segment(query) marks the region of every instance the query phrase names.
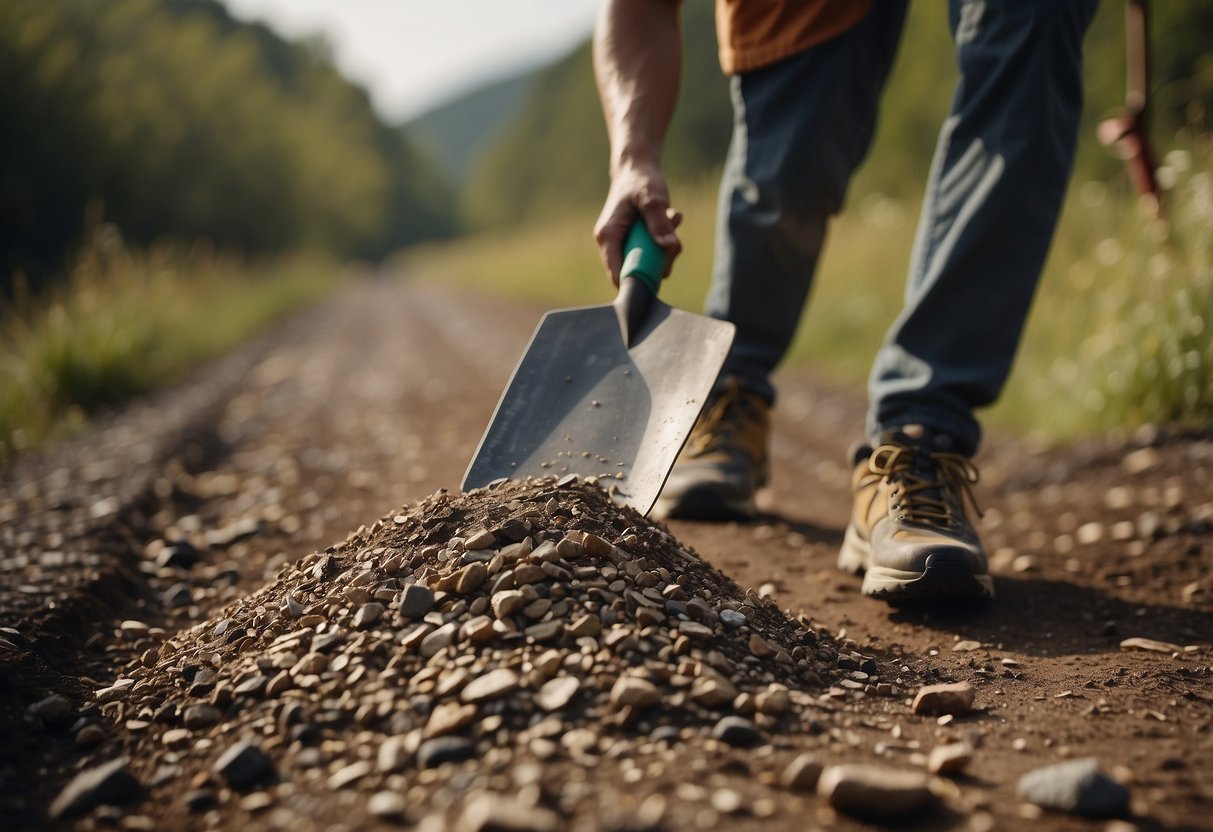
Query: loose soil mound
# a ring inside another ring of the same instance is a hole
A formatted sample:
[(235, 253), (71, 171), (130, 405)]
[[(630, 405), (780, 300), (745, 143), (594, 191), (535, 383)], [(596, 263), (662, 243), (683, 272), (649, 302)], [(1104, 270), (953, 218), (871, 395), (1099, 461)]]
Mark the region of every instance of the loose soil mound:
[[(148, 652), (116, 684), (97, 693), (107, 717), (135, 731), (130, 752), (159, 807), (159, 822), (228, 826), (240, 813), (271, 810), (293, 829), (341, 819), (356, 829), (371, 815), (437, 822), (470, 813), (464, 825), (502, 824), (502, 811), (537, 828), (563, 828), (579, 817), (595, 825), (620, 812), (632, 826), (657, 823), (665, 805), (660, 798), (641, 803), (653, 783), (628, 796), (602, 784), (585, 788), (587, 773), (604, 762), (627, 769), (604, 782), (631, 783), (660, 774), (662, 765), (645, 772), (646, 758), (673, 760), (668, 747), (677, 744), (721, 749), (767, 746), (773, 737), (823, 731), (818, 717), (832, 682), (887, 695), (902, 692), (879, 680), (875, 661), (856, 654), (842, 655), (824, 638), (768, 601), (743, 590), (640, 514), (615, 506), (599, 488), (574, 480), (548, 480), (450, 496), (443, 491), (353, 534), (346, 542), (287, 566), (271, 584)], [(560, 768), (562, 789), (545, 788), (547, 767)]]

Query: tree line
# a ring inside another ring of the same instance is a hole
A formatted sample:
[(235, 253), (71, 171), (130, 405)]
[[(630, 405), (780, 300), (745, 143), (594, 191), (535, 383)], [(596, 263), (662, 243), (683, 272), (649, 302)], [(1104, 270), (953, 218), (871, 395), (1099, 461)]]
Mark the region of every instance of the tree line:
[(4, 0), (0, 14), (0, 290), (21, 270), (35, 280), (59, 270), (92, 221), (113, 222), (129, 241), (144, 245), (161, 238), (203, 239), (250, 254), (311, 247), (351, 257), (377, 257), (413, 241), (452, 233), (455, 219), (451, 190), (401, 130), (386, 124), (375, 114), (365, 92), (340, 77), (323, 42), (289, 43), (263, 25), (236, 21), (218, 0)]

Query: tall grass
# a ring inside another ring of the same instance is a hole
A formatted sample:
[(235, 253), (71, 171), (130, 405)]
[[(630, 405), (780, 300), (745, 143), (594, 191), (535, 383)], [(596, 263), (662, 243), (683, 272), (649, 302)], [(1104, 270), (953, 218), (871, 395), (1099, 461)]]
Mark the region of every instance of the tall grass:
[(113, 226), (101, 226), (65, 281), (35, 298), (18, 284), (12, 304), (0, 311), (0, 462), (82, 425), (91, 413), (177, 379), (192, 365), (233, 345), (276, 316), (319, 298), (335, 286), (339, 269), (325, 258), (303, 254), (253, 266), (200, 245), (188, 250), (164, 246), (144, 253), (126, 249)]
[[(1168, 188), (1166, 221), (1140, 211), (1137, 199), (1125, 189), (1096, 182), (1078, 183), (1071, 189), (1013, 375), (1001, 400), (985, 418), (992, 424), (1054, 442), (1148, 422), (1211, 422), (1213, 418), (1213, 175), (1208, 142), (1200, 142), (1191, 151), (1170, 153), (1161, 176)], [(900, 309), (918, 205), (873, 194), (860, 198), (833, 222), (813, 290), (813, 298), (786, 362), (809, 367), (839, 382), (861, 387), (886, 330)], [(495, 232), (411, 251), (398, 267), (415, 278), (457, 282), (491, 292), (553, 306), (607, 302), (612, 294), (590, 237), (593, 215), (580, 213), (506, 232)], [(667, 301), (685, 308), (700, 309), (710, 277), (714, 230), (714, 183), (677, 188), (675, 201), (686, 217), (681, 233), (685, 251), (662, 290)]]

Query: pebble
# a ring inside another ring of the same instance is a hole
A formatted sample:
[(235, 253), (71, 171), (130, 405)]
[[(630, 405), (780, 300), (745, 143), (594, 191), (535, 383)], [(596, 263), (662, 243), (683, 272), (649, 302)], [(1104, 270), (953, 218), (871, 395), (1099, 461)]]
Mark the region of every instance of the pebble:
[(557, 832), (568, 827), (559, 815), (549, 809), (539, 806), (526, 805), (516, 798), (507, 795), (481, 792), (469, 798), (456, 826), (457, 832)]
[(204, 702), (187, 707), (183, 715), (183, 722), (186, 728), (193, 730), (203, 729), (215, 725), (221, 721), (223, 714), (215, 707)]
[(400, 612), (404, 617), (416, 620), (423, 617), (432, 610), (435, 599), (433, 591), (421, 584), (414, 583), (407, 585), (403, 591), (400, 603)]
[(442, 736), (458, 731), (474, 722), (477, 714), (477, 707), (472, 704), (462, 704), (458, 702), (446, 702), (436, 706), (431, 713), (425, 729), (425, 734), (427, 738)]
[(780, 775), (780, 783), (784, 788), (802, 791), (814, 791), (824, 766), (816, 754), (806, 752), (799, 755), (790, 762)]
[(963, 771), (971, 761), (973, 753), (973, 747), (968, 742), (960, 742), (943, 745), (933, 748), (928, 758), (927, 767), (930, 772), (936, 774), (955, 774)]
[(457, 632), (455, 623), (447, 623), (427, 635), (421, 642), (419, 649), (420, 655), (424, 658), (431, 658), (452, 643)]
[(517, 612), (527, 605), (526, 596), (519, 590), (512, 589), (499, 591), (491, 597), (491, 607), (497, 619), (503, 619)]
[(912, 712), (918, 715), (960, 715), (968, 712), (972, 706), (975, 696), (974, 689), (968, 681), (951, 684), (930, 685), (920, 688), (913, 701)]
[(407, 809), (407, 804), (404, 798), (397, 792), (384, 790), (374, 793), (367, 801), (367, 810), (372, 816), (389, 819), (397, 819), (402, 817)]
[(712, 729), (712, 737), (734, 747), (748, 748), (761, 744), (764, 740), (763, 734), (751, 720), (735, 715), (728, 715), (719, 720)]
[(382, 603), (374, 602), (369, 602), (362, 605), (355, 614), (353, 622), (354, 627), (358, 629), (364, 629), (374, 625), (381, 619), (385, 611), (385, 607)]
[(737, 689), (729, 680), (714, 674), (702, 676), (695, 680), (690, 691), (690, 697), (694, 702), (709, 708), (719, 708), (731, 704), (738, 695)]
[(476, 751), (475, 743), (465, 737), (457, 736), (445, 736), (427, 740), (420, 745), (417, 751), (417, 758), (419, 765), (423, 768), (432, 768), (450, 762), (458, 762), (469, 759), (475, 755)]
[(719, 614), (720, 622), (728, 629), (737, 629), (747, 624), (749, 619), (742, 613), (734, 610), (726, 609), (722, 609)]
[(735, 790), (726, 788), (718, 788), (711, 793), (710, 804), (718, 813), (729, 815), (740, 813), (744, 806), (744, 801), (741, 793)]
[(76, 816), (100, 805), (119, 805), (129, 802), (140, 793), (142, 786), (128, 769), (128, 759), (120, 758), (88, 769), (75, 776), (53, 801), (48, 811), (49, 816), (53, 819)]
[(258, 745), (245, 741), (240, 741), (229, 747), (214, 763), (213, 770), (222, 776), (229, 786), (242, 791), (271, 778), (275, 772), (274, 764)]
[(563, 709), (576, 694), (580, 687), (580, 682), (578, 678), (573, 676), (561, 676), (552, 679), (545, 683), (536, 694), (535, 699), (537, 705), (545, 711), (551, 712)]
[(1021, 798), (1043, 808), (1071, 813), (1090, 818), (1105, 818), (1121, 816), (1128, 811), (1130, 799), (1129, 789), (1102, 772), (1096, 758), (1084, 758), (1052, 765), (1029, 772), (1021, 777), (1017, 786), (1017, 792)]
[(59, 727), (74, 720), (75, 712), (71, 702), (65, 696), (54, 694), (30, 705), (26, 710), (27, 714), (40, 720), (48, 727)]
[(936, 795), (930, 790), (928, 778), (920, 772), (893, 769), (865, 764), (841, 764), (827, 767), (822, 771), (817, 783), (817, 793), (838, 811), (863, 819), (891, 823), (897, 823), (935, 806), (938, 802)]
[(610, 693), (610, 700), (613, 705), (620, 708), (626, 707), (645, 708), (658, 704), (662, 698), (661, 693), (657, 687), (647, 680), (634, 676), (625, 675), (619, 677), (613, 686)]
[(358, 760), (339, 769), (330, 776), (327, 782), (328, 789), (338, 790), (355, 782), (373, 771), (373, 766), (368, 760)]

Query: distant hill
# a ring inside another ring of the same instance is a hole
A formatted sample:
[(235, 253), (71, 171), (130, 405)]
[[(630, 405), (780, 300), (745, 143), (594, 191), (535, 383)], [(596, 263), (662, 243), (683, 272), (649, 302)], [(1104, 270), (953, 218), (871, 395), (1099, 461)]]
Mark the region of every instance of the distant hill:
[(505, 124), (516, 116), (537, 76), (539, 70), (531, 69), (514, 76), (488, 85), (454, 99), (405, 124), (404, 131), (439, 165), (444, 178), (460, 186), (467, 183), (472, 168), (483, 152), (497, 138)]

